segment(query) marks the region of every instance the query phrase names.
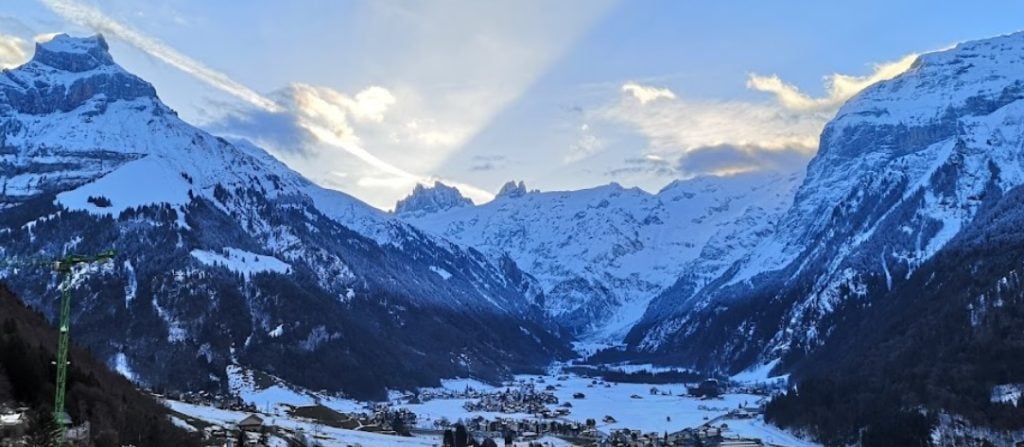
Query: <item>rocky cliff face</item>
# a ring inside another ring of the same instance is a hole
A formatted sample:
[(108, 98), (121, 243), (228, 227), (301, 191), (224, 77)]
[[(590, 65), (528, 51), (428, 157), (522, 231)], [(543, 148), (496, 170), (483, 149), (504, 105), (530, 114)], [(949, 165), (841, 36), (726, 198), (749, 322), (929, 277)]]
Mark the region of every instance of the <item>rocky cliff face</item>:
[[(222, 140), (187, 124), (159, 100), (152, 86), (115, 64), (102, 37), (76, 38), (60, 35), (38, 46), (36, 56), (23, 66), (0, 74), (0, 256), (8, 259), (56, 257), (73, 252), (118, 251), (116, 262), (96, 271), (79, 273), (73, 283), (75, 337), (105, 359), (119, 358), (143, 384), (176, 388), (224, 388), (226, 367), (235, 364), (266, 371), (306, 387), (342, 390), (365, 397), (392, 388), (429, 384), (445, 376), (499, 377), (513, 369), (542, 365), (565, 352), (565, 342), (550, 333), (541, 309), (524, 295), (523, 274), (513, 262), (501, 263), (413, 228), (342, 193), (319, 188), (251, 144)], [(14, 267), (0, 274), (26, 301), (53, 316), (58, 287), (48, 272)]]
[(845, 317), (842, 310), (853, 302), (866, 302), (901, 284), (1004, 192), (1024, 182), (1024, 34), (1017, 34), (962, 44), (953, 49), (921, 56), (907, 73), (870, 87), (844, 105), (822, 133), (819, 152), (810, 164), (792, 205), (774, 229), (774, 234), (704, 287), (697, 289), (671, 290), (658, 299), (628, 338), (635, 350), (698, 365), (735, 370), (782, 357), (792, 361), (815, 349), (831, 336), (834, 325)]
[(473, 202), (469, 199), (462, 196), (456, 188), (448, 186), (440, 182), (435, 182), (432, 187), (425, 187), (418, 183), (413, 192), (406, 198), (397, 202), (394, 212), (399, 215), (428, 214), (466, 206), (472, 206)]

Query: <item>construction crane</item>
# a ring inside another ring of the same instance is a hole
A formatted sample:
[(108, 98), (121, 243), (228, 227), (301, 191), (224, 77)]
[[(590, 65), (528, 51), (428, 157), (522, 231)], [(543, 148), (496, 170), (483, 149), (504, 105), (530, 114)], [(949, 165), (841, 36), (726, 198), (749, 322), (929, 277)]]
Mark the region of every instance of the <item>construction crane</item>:
[(60, 275), (61, 300), (58, 327), (58, 344), (55, 362), (56, 368), (55, 392), (53, 414), (54, 420), (59, 427), (57, 445), (61, 446), (65, 445), (66, 429), (70, 422), (69, 418), (65, 410), (67, 382), (68, 360), (70, 341), (71, 286), (71, 274), (75, 266), (83, 264), (89, 264), (111, 260), (116, 256), (115, 251), (107, 251), (92, 255), (68, 255), (62, 258), (54, 260), (11, 261), (2, 263), (7, 266), (49, 266)]

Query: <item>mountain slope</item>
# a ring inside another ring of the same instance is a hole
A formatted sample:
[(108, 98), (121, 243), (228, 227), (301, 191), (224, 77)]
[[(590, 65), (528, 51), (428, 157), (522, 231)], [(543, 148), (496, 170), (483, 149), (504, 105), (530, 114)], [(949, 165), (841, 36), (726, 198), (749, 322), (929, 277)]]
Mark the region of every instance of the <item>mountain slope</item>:
[[(528, 192), (524, 183), (507, 183), (494, 201), (479, 206), (454, 208), (432, 212), (398, 213), (400, 218), (430, 232), (484, 252), (494, 258), (508, 256), (538, 281), (544, 295), (545, 309), (550, 316), (586, 339), (617, 343), (644, 312), (650, 299), (685, 273), (699, 283), (734, 261), (770, 231), (772, 222), (788, 205), (801, 174), (770, 173), (743, 174), (729, 177), (703, 177), (672, 183), (656, 194), (612, 184), (587, 190), (563, 192)], [(417, 188), (412, 198), (430, 189)]]
[(852, 303), (871, 303), (904, 282), (1004, 192), (1024, 183), (1024, 34), (1019, 33), (960, 45), (950, 50), (922, 55), (905, 74), (869, 87), (844, 105), (822, 133), (819, 154), (813, 159), (791, 207), (781, 219), (774, 234), (696, 294), (670, 292), (659, 298), (628, 338), (632, 349), (657, 358), (732, 371), (780, 358), (791, 365), (829, 340), (837, 323), (851, 317), (845, 313)]
[[(935, 445), (1009, 445), (1024, 438), (1024, 407), (1019, 402), (1024, 366), (1019, 360), (1024, 354), (1024, 233), (1024, 187), (1017, 187), (993, 199), (992, 204), (979, 211), (978, 217), (902, 283), (874, 298), (871, 304), (848, 302), (845, 318), (837, 323), (833, 335), (819, 348), (798, 363), (799, 393), (788, 393), (769, 406), (768, 417), (781, 424), (817, 433), (820, 439), (831, 444), (847, 444), (857, 438), (859, 430), (866, 427), (879, 440), (900, 432), (916, 435), (915, 443), (931, 441)], [(906, 421), (921, 420), (920, 408), (929, 409), (933, 415), (924, 430), (908, 431)], [(947, 422), (951, 418), (933, 416), (940, 413), (958, 418), (954, 425)], [(877, 441), (866, 445), (885, 445)]]
[[(538, 305), (525, 298), (522, 274), (513, 263), (494, 264), (481, 254), (428, 235), (339, 192), (320, 189), (251, 144), (227, 142), (186, 124), (159, 100), (152, 86), (113, 63), (101, 36), (77, 39), (62, 35), (38, 46), (31, 62), (0, 74), (0, 253), (6, 258), (55, 257), (67, 252), (119, 251), (114, 266), (76, 278), (75, 335), (98, 354), (110, 360), (122, 354), (138, 379), (153, 386), (224, 389), (226, 366), (236, 363), (263, 370), (308, 387), (379, 396), (384, 388), (434, 384), (439, 377), (459, 375), (494, 379), (512, 369), (539, 366), (566, 352), (564, 341), (550, 334)], [(54, 315), (51, 301), (57, 287), (46, 272), (17, 269), (0, 273), (29, 302)]]

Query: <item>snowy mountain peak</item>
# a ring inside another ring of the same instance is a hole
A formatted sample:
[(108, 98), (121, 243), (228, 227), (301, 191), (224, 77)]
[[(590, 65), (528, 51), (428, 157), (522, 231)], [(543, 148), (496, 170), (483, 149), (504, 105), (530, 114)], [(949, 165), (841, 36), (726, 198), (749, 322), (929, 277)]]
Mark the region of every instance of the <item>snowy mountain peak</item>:
[(514, 181), (509, 181), (504, 184), (496, 196), (496, 198), (502, 197), (515, 198), (523, 196), (528, 192), (525, 184), (522, 180), (517, 183)]
[(35, 55), (31, 61), (40, 63), (61, 70), (71, 72), (80, 72), (92, 70), (105, 65), (114, 65), (107, 42), (100, 33), (89, 37), (72, 37), (66, 34), (57, 34), (50, 41), (37, 43)]
[(59, 34), (49, 41), (37, 44), (35, 54), (29, 62), (17, 68), (0, 72), (0, 113), (13, 112), (38, 116), (75, 110), (84, 105), (90, 106), (81, 110), (83, 118), (102, 115), (110, 103), (142, 99), (145, 105), (153, 108), (155, 113), (173, 113), (159, 102), (154, 87), (149, 83), (131, 74), (115, 63), (109, 52), (107, 43), (101, 35), (79, 38)]
[[(385, 388), (425, 386), (443, 376), (501, 378), (518, 365), (541, 366), (568, 351), (563, 340), (552, 333), (531, 292), (532, 282), (513, 262), (493, 263), (483, 255), (422, 232), (343, 193), (318, 187), (262, 150), (245, 142), (233, 143), (190, 125), (160, 101), (152, 85), (114, 63), (101, 36), (78, 38), (59, 36), (38, 46), (33, 60), (0, 73), (0, 253), (5, 257), (57, 256), (67, 251), (93, 252), (115, 248), (119, 259), (106, 273), (76, 280), (77, 336), (107, 358), (114, 358), (142, 382), (180, 388), (225, 387), (227, 364), (269, 369), (298, 385), (380, 395)], [(52, 280), (0, 269), (0, 279), (23, 288), (17, 292), (28, 302), (53, 315)], [(322, 376), (308, 381), (294, 366), (316, 355)], [(359, 348), (385, 336), (395, 342), (385, 353), (362, 354)], [(447, 355), (406, 362), (422, 353), (447, 351)], [(449, 204), (461, 197), (454, 189), (435, 185), (435, 191), (451, 191)], [(431, 372), (413, 381), (411, 367)], [(443, 329), (457, 326), (464, 329), (462, 336)]]
[(474, 202), (463, 196), (457, 188), (449, 186), (436, 180), (432, 187), (426, 187), (421, 184), (417, 184), (412, 193), (404, 199), (397, 201), (395, 209), (395, 214), (407, 214), (416, 213), (421, 214), (432, 213), (465, 206), (472, 206)]

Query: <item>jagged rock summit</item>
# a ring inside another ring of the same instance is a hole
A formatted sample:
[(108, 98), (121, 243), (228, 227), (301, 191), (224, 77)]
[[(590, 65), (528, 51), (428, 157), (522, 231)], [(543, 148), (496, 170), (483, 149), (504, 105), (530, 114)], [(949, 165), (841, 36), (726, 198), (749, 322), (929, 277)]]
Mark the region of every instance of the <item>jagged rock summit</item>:
[(524, 181), (514, 182), (516, 181), (507, 181), (497, 193), (496, 198), (506, 197), (507, 198), (517, 198), (526, 195), (528, 192)]
[(425, 187), (418, 183), (410, 195), (396, 203), (395, 214), (424, 214), (473, 205), (472, 200), (463, 196), (457, 188), (446, 185), (437, 180), (432, 187)]

